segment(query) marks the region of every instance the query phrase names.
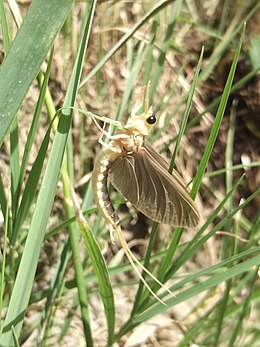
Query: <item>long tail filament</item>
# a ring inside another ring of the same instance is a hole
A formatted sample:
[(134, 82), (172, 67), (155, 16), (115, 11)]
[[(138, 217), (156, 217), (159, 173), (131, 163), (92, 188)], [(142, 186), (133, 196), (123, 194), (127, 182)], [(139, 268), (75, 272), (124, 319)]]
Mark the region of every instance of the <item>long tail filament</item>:
[(120, 242), (125, 252), (125, 253), (134, 269), (140, 279), (143, 283), (147, 289), (158, 301), (164, 305), (166, 305), (152, 290), (147, 283), (143, 277), (136, 264), (144, 271), (155, 281), (164, 289), (170, 294), (173, 295), (173, 293), (162, 283), (148, 270), (143, 266), (133, 254), (128, 246), (127, 242), (126, 242), (124, 237), (120, 226), (119, 225), (115, 227)]

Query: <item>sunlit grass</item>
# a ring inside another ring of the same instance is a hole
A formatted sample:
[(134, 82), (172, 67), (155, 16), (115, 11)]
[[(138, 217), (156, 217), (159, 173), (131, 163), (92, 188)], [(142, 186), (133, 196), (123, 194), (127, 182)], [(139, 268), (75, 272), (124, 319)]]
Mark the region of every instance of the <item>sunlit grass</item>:
[[(110, 345), (128, 337), (133, 329), (170, 309), (174, 312), (189, 302), (192, 306), (187, 315), (172, 325), (180, 338), (174, 345), (186, 346), (192, 343), (208, 346), (256, 346), (259, 336), (257, 320), (247, 324), (250, 308), (259, 320), (257, 276), (260, 261), (258, 244), (260, 219), (254, 211), (260, 190), (249, 190), (248, 173), (260, 166), (256, 158), (245, 164), (237, 161), (235, 141), (239, 131), (239, 105), (232, 108), (229, 103), (235, 93), (252, 81), (259, 71), (257, 60), (259, 36), (250, 40), (250, 45), (244, 45), (244, 35), (248, 38), (251, 34), (243, 22), (253, 20), (259, 5), (252, 3), (249, 11), (245, 6), (233, 11), (226, 3), (221, 12), (199, 9), (192, 0), (188, 5), (182, 1), (141, 2), (134, 5), (123, 2), (90, 2), (73, 4), (70, 0), (41, 1), (34, 0), (27, 14), (14, 42), (10, 42), (14, 23), (9, 8), (0, 1), (1, 26), (5, 57), (0, 70), (0, 141), (2, 145), (0, 163), (1, 247), (1, 274), (0, 309), (2, 314), (0, 346), (24, 345), (28, 340), (33, 345), (63, 344), (70, 338), (76, 345), (82, 338), (86, 345)], [(191, 197), (196, 198), (201, 214), (201, 223), (196, 230), (171, 229), (166, 226), (141, 222), (135, 210), (125, 205), (123, 197), (110, 190), (121, 219), (123, 231), (137, 228), (137, 236), (149, 228), (149, 242), (144, 252), (140, 251), (139, 258), (159, 280), (166, 284), (176, 296), (172, 298), (147, 276), (148, 284), (168, 306), (162, 305), (151, 296), (135, 276), (127, 276), (132, 267), (124, 260), (119, 244), (111, 247), (108, 228), (94, 206), (90, 181), (100, 134), (93, 120), (93, 115), (100, 121), (112, 123), (111, 132), (115, 131), (119, 121), (125, 123), (140, 89), (149, 79), (151, 83), (150, 100), (159, 119), (158, 126), (148, 139), (157, 150), (170, 160), (173, 153), (170, 169), (177, 168), (191, 183)], [(40, 92), (32, 98), (34, 111), (29, 118), (22, 105), (26, 94), (37, 77)], [(241, 75), (237, 65), (239, 60), (246, 59), (247, 73)], [(217, 84), (221, 62), (228, 61), (220, 80), (222, 85)], [(71, 333), (75, 319), (79, 321), (77, 339)], [(62, 84), (62, 98), (55, 100), (58, 83)], [(226, 161), (221, 161), (221, 151), (226, 152)], [(55, 37), (57, 43), (48, 55)], [(38, 70), (43, 65), (44, 79)], [(79, 204), (85, 219), (80, 218)], [(104, 332), (99, 336), (96, 326)], [(26, 315), (33, 321), (23, 320)], [(203, 45), (204, 55), (199, 56)]]

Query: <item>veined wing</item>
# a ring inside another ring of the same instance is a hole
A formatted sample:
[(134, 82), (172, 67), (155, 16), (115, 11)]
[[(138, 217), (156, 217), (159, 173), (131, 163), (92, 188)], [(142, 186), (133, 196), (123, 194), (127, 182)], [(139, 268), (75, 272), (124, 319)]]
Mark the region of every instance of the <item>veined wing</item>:
[[(150, 143), (146, 140), (144, 142), (144, 147), (154, 159), (157, 163), (161, 165), (167, 172), (169, 168), (169, 163), (157, 152), (154, 149)], [(186, 186), (187, 186), (183, 179), (178, 173), (176, 170), (173, 170), (172, 175), (185, 190), (187, 189)]]
[(199, 219), (199, 215), (194, 202), (190, 197), (186, 189), (184, 183), (178, 174), (171, 176), (165, 168), (165, 165), (161, 165), (157, 157), (164, 161), (157, 152), (155, 158), (153, 157), (154, 151), (143, 147), (139, 152), (135, 152), (125, 156), (120, 157), (113, 162), (109, 171), (109, 179), (115, 188), (141, 212), (153, 220), (159, 222), (175, 226), (192, 227), (197, 226)]

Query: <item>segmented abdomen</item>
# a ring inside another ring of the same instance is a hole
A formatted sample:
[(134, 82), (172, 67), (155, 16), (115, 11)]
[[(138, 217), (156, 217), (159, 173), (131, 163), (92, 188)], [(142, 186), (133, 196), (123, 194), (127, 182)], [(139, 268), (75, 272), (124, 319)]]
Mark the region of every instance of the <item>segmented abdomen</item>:
[(114, 209), (111, 202), (108, 192), (107, 185), (108, 173), (110, 166), (113, 161), (109, 156), (109, 148), (103, 148), (100, 152), (96, 160), (93, 171), (92, 178), (92, 184), (94, 197), (95, 201), (103, 215), (106, 221), (114, 227), (119, 224), (119, 218)]

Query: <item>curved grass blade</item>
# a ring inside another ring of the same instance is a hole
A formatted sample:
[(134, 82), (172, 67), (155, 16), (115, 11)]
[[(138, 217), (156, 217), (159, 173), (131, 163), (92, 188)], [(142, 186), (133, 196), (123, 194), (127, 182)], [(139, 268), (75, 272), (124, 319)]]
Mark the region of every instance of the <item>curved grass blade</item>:
[(228, 171), (241, 170), (245, 170), (252, 167), (260, 167), (260, 161), (252, 161), (251, 163), (245, 164), (240, 164), (234, 165), (228, 168), (224, 168), (216, 170), (212, 172), (208, 172), (204, 174), (204, 177), (208, 177), (208, 178), (217, 176), (223, 174), (224, 174)]
[(100, 294), (102, 299), (105, 311), (108, 327), (109, 341), (109, 345), (111, 345), (113, 341), (114, 337), (115, 318), (115, 314), (114, 299), (112, 287), (109, 278), (107, 267), (100, 249), (99, 246), (94, 237), (91, 230), (87, 224), (79, 221), (79, 226), (84, 239), (86, 248), (91, 259), (92, 264), (94, 268), (98, 279), (99, 289)]
[[(225, 274), (228, 266), (236, 262), (240, 264), (243, 258), (253, 255), (255, 252), (257, 255), (254, 259), (257, 257), (259, 258), (258, 254), (259, 254), (260, 247), (256, 247), (245, 251), (208, 268), (202, 270), (196, 273), (192, 273), (191, 275), (187, 276), (169, 288), (173, 292), (174, 292), (181, 288), (190, 283), (191, 287), (183, 292), (174, 298), (174, 303), (170, 306), (174, 306), (183, 301), (185, 301), (192, 296), (192, 288), (194, 281), (198, 281), (202, 277), (202, 281), (205, 279), (205, 276), (212, 276), (209, 280), (214, 277), (219, 275)], [(139, 315), (130, 318), (122, 328), (116, 336), (117, 340), (135, 327), (151, 317), (143, 319), (139, 323), (138, 318), (139, 316), (143, 317), (146, 313), (156, 308), (156, 310), (160, 309), (157, 301), (155, 299), (151, 302), (158, 306), (152, 306)], [(203, 282), (202, 282), (198, 284), (198, 286), (202, 285), (201, 287), (204, 290), (209, 289), (203, 287)], [(184, 293), (190, 297), (184, 297), (178, 298), (183, 293)], [(200, 288), (195, 290), (199, 292), (193, 295), (197, 295), (200, 291)], [(169, 306), (170, 308), (169, 300), (165, 301)], [(167, 306), (163, 306), (165, 311), (167, 310)], [(154, 315), (154, 316), (160, 312), (158, 311)], [(163, 298), (162, 294), (160, 297)], [(222, 282), (221, 280), (218, 284)], [(213, 287), (216, 285), (214, 283)]]
[(159, 55), (157, 63), (152, 75), (151, 85), (149, 93), (149, 100), (151, 101), (158, 83), (164, 67), (164, 63), (167, 51), (171, 47), (174, 29), (178, 20), (183, 3), (183, 0), (176, 0), (171, 10), (171, 14), (169, 15), (170, 21), (167, 26), (167, 29), (164, 41), (160, 50), (160, 55)]
[(250, 282), (248, 286), (249, 290), (249, 292), (244, 302), (242, 309), (238, 318), (230, 339), (229, 342), (228, 347), (231, 347), (236, 345), (235, 343), (237, 339), (239, 336), (242, 326), (243, 322), (246, 318), (250, 306), (252, 295), (254, 291), (256, 285), (257, 279), (258, 281), (259, 275), (258, 277), (259, 266), (255, 268), (254, 275)]
[(175, 1), (173, 0), (165, 0), (167, 1), (162, 1), (158, 4), (144, 16), (143, 16), (139, 22), (138, 22), (124, 35), (121, 38), (116, 44), (103, 58), (89, 73), (82, 81), (80, 85), (80, 87), (81, 87), (95, 75), (102, 67), (116, 52), (119, 49), (132, 37), (135, 32), (147, 22), (150, 18), (154, 16), (160, 11)]
[(234, 39), (239, 32), (244, 32), (245, 28), (245, 23), (256, 13), (260, 6), (260, 2), (256, 2), (255, 4), (245, 17), (243, 21), (239, 21), (234, 27), (234, 23), (231, 23), (228, 31), (232, 30), (232, 33), (226, 32), (224, 36), (224, 40), (222, 36), (222, 40), (219, 43), (212, 55), (210, 59), (210, 63), (205, 67), (200, 77), (202, 81), (203, 80), (206, 80), (213, 70), (214, 68), (219, 62), (225, 51), (230, 44)]
[[(167, 279), (171, 278), (173, 273), (177, 271), (185, 261), (194, 255), (205, 242), (217, 232), (217, 231), (222, 229), (229, 221), (231, 219), (243, 208), (251, 201), (260, 193), (260, 189), (254, 193), (247, 198), (244, 202), (244, 203), (239, 205), (235, 208), (233, 209), (231, 213), (224, 218), (216, 225), (204, 236), (199, 239), (198, 238), (198, 234), (200, 235), (201, 233), (201, 229), (199, 232), (196, 236), (196, 242), (191, 246), (193, 247), (189, 247), (189, 244), (187, 245), (188, 249), (188, 254), (183, 253), (177, 260), (176, 263), (176, 267), (174, 262), (166, 274)], [(227, 259), (228, 263), (231, 259), (237, 260), (236, 256)], [(203, 226), (203, 230), (208, 223), (208, 222)], [(236, 187), (238, 185), (239, 181), (236, 183)], [(233, 190), (229, 192), (232, 193)], [(250, 249), (249, 252), (251, 251)]]
[(240, 38), (230, 70), (220, 102), (217, 112), (215, 120), (210, 134), (209, 139), (201, 160), (197, 173), (194, 179), (194, 182), (192, 187), (191, 194), (192, 198), (195, 198), (199, 190), (204, 172), (205, 172), (207, 164), (213, 149), (220, 127), (230, 93), (233, 80), (236, 69), (237, 64), (243, 41), (244, 37), (245, 29), (245, 23), (242, 32)]
[[(236, 91), (238, 90), (256, 76), (257, 76), (258, 72), (259, 72), (260, 68), (256, 68), (248, 73), (239, 80), (238, 82), (234, 83), (230, 91), (230, 95), (231, 95)], [(206, 107), (204, 111), (199, 114), (198, 114), (189, 122), (187, 126), (187, 130), (191, 128), (199, 122), (199, 121), (203, 116), (205, 114), (213, 109), (218, 105), (220, 101), (222, 96), (221, 95), (216, 98)]]
[(181, 141), (181, 139), (186, 129), (187, 124), (189, 115), (192, 105), (193, 98), (197, 84), (198, 84), (199, 74), (200, 71), (203, 58), (204, 51), (204, 47), (202, 47), (199, 59), (190, 91), (189, 90), (188, 98), (181, 124), (176, 141), (176, 142), (169, 169), (169, 172), (172, 173), (175, 159), (176, 159), (177, 153), (179, 149)]
[(219, 285), (221, 283), (237, 276), (252, 269), (254, 267), (260, 265), (260, 255), (257, 256), (236, 265), (235, 265), (227, 270), (227, 269), (221, 273), (215, 275), (199, 284), (196, 284), (180, 293), (178, 296), (165, 301), (168, 307), (161, 305), (156, 304), (151, 308), (142, 313), (138, 316), (133, 319), (133, 325), (135, 326), (153, 317), (158, 314), (162, 313), (170, 307), (174, 306), (188, 299), (197, 295), (206, 290)]

